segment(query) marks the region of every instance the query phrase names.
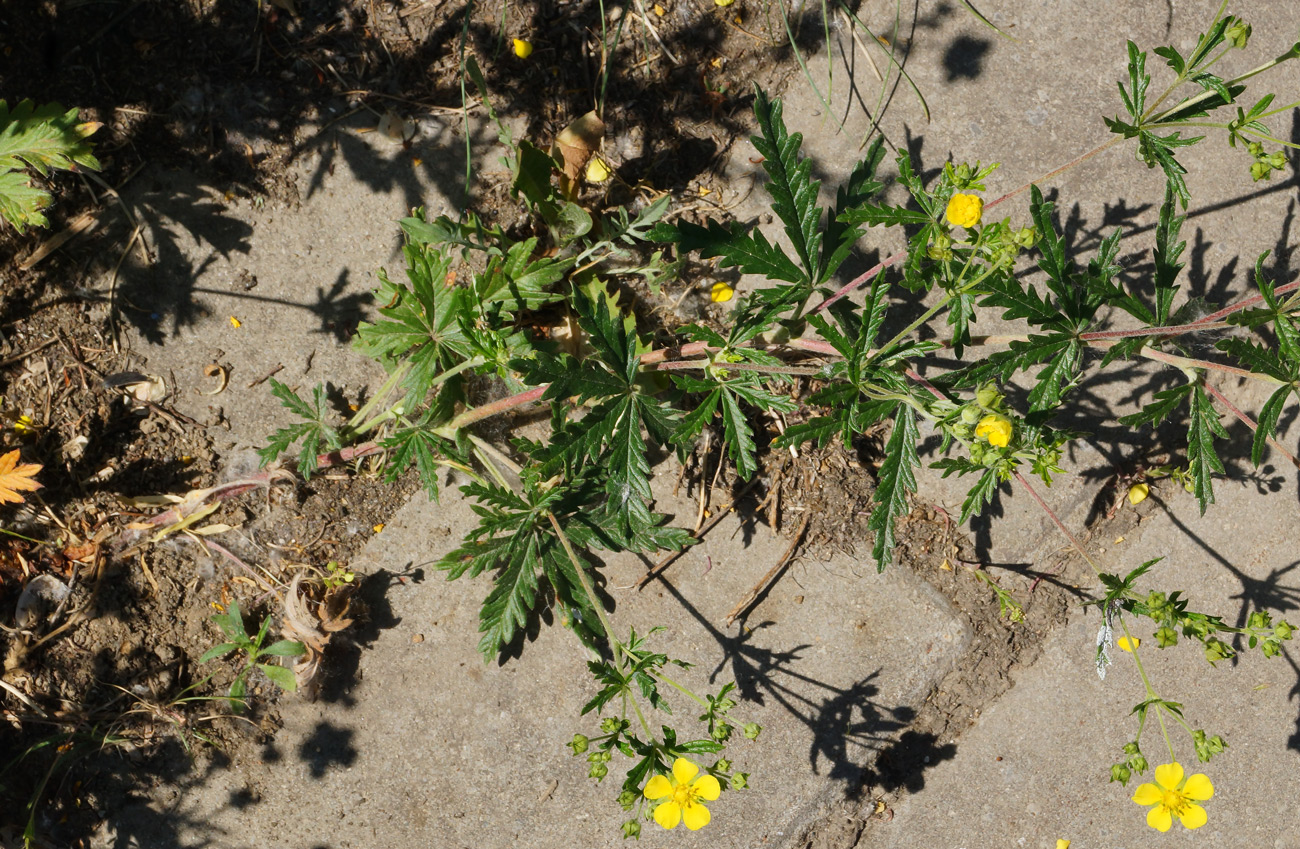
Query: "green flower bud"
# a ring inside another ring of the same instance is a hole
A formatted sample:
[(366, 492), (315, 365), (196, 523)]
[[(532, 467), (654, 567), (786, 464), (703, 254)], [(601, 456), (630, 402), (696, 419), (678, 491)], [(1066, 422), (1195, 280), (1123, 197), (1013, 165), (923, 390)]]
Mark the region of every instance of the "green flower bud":
[(968, 404), (961, 409), (960, 417), (963, 424), (974, 426), (982, 417), (983, 411), (976, 405), (970, 405)]
[(1022, 249), (1027, 249), (1032, 248), (1037, 239), (1037, 232), (1035, 227), (1031, 226), (1021, 228), (1012, 234), (1012, 240), (1015, 245)]
[(622, 824), (621, 828), (624, 838), (639, 839), (641, 832), (641, 825), (639, 821), (633, 819)]
[(1264, 656), (1269, 658), (1277, 656), (1281, 653), (1281, 649), (1280, 645), (1276, 640), (1270, 639), (1265, 639), (1261, 646), (1261, 651)]
[(575, 734), (573, 740), (566, 745), (572, 749), (575, 756), (583, 754), (587, 751), (589, 744), (589, 738), (581, 734)]
[(602, 780), (608, 773), (608, 767), (602, 763), (594, 763), (590, 768), (588, 773), (589, 777), (596, 779), (598, 781)]
[(713, 771), (724, 773), (729, 772), (731, 767), (731, 762), (727, 759), (723, 758), (718, 760), (713, 767)]
[(1281, 170), (1286, 165), (1286, 158), (1284, 152), (1280, 150), (1268, 156), (1265, 160), (1274, 170)]
[(1118, 782), (1125, 786), (1131, 777), (1131, 772), (1127, 767), (1122, 764), (1114, 764), (1111, 768), (1111, 775), (1110, 782)]
[(959, 188), (967, 188), (974, 172), (969, 164), (964, 162), (954, 167), (953, 174), (954, 184)]
[(1280, 620), (1274, 627), (1274, 633), (1277, 638), (1283, 640), (1290, 640), (1295, 630), (1293, 626), (1284, 620)]
[(1207, 661), (1213, 664), (1216, 661), (1225, 659), (1233, 655), (1233, 650), (1225, 643), (1220, 640), (1211, 638), (1205, 642), (1205, 654)]
[(1128, 755), (1135, 755), (1140, 754), (1140, 748), (1137, 740), (1124, 745), (1122, 749), (1123, 752)]
[(1267, 179), (1271, 177), (1271, 168), (1265, 162), (1256, 161), (1250, 165), (1250, 173), (1253, 181), (1259, 181), (1263, 179)]
[(748, 723), (743, 726), (743, 733), (746, 738), (752, 741), (757, 739), (762, 730), (762, 726), (756, 723)]
[(735, 789), (743, 789), (747, 788), (749, 775), (748, 773), (737, 773), (731, 777), (731, 786)]
[(1148, 763), (1144, 756), (1138, 754), (1129, 758), (1127, 762), (1128, 766), (1133, 770), (1139, 773), (1145, 772), (1148, 767)]
[(1161, 627), (1156, 632), (1155, 637), (1159, 648), (1167, 648), (1176, 645), (1178, 641), (1178, 634), (1174, 629), (1167, 627)]
[(1269, 627), (1271, 623), (1271, 617), (1266, 611), (1257, 611), (1248, 617), (1247, 628), (1255, 630), (1263, 630)]
[(602, 751), (597, 750), (587, 753), (587, 759), (589, 763), (601, 763), (605, 761)]
[(601, 726), (602, 732), (609, 734), (615, 733), (622, 730), (622, 722), (618, 719), (611, 717), (607, 717), (602, 721)]
[(979, 388), (976, 394), (976, 400), (979, 405), (986, 409), (1000, 409), (1003, 396), (997, 389), (995, 385), (990, 383), (984, 385)]
[(727, 723), (719, 723), (713, 729), (711, 735), (716, 742), (722, 743), (727, 741), (730, 737), (734, 727)]
[(1235, 19), (1235, 23), (1224, 32), (1226, 38), (1235, 48), (1242, 49), (1246, 47), (1252, 31), (1252, 27), (1239, 19)]
[(618, 802), (624, 811), (630, 811), (639, 797), (639, 794), (630, 790), (623, 790), (618, 797)]

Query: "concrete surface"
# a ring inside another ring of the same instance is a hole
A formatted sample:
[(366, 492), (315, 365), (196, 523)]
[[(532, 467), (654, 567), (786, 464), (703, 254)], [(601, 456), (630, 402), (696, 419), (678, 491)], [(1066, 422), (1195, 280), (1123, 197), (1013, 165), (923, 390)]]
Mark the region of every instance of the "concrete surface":
[[(618, 844), (618, 813), (606, 788), (593, 792), (582, 765), (561, 748), (576, 730), (583, 656), (569, 635), (548, 628), (508, 665), (484, 667), (474, 651), (475, 616), (483, 584), (444, 582), (427, 564), (452, 545), (468, 519), (463, 504), (429, 505), (418, 495), (365, 550), (357, 570), (424, 571), (380, 593), (390, 617), (360, 656), (360, 683), (332, 704), (287, 703), (286, 726), (260, 765), (241, 775), (219, 770), (173, 798), (114, 813), (102, 846), (597, 846)], [(608, 572), (620, 625), (667, 621), (664, 649), (697, 662), (690, 682), (702, 686), (736, 675), (761, 701), (751, 712), (768, 728), (759, 746), (737, 745), (738, 765), (755, 773), (754, 790), (720, 799), (709, 828), (697, 835), (645, 829), (646, 846), (785, 847), (845, 792), (948, 668), (961, 665), (965, 639), (960, 622), (926, 586), (897, 571), (880, 576), (860, 563), (801, 564), (762, 604), (750, 622), (771, 622), (740, 639), (715, 624), (786, 545), (759, 532), (749, 543), (725, 522), (671, 570), (681, 598), (625, 590), (645, 566), (633, 559), (612, 558)], [(1189, 722), (1227, 737), (1232, 747), (1206, 768), (1218, 788), (1207, 827), (1196, 834), (1150, 832), (1128, 791), (1106, 783), (1107, 768), (1135, 728), (1125, 713), (1142, 697), (1128, 656), (1121, 656), (1104, 683), (1091, 668), (1097, 614), (1079, 612), (1048, 638), (1042, 658), (957, 743), (956, 757), (933, 765), (918, 792), (892, 797), (893, 822), (868, 824), (860, 847), (1050, 847), (1063, 836), (1077, 849), (1189, 845), (1286, 849), (1300, 845), (1294, 778), (1300, 759), (1296, 712), (1297, 648), (1269, 662), (1255, 656), (1211, 671), (1193, 650), (1143, 653), (1161, 694), (1185, 703)], [(1004, 163), (989, 182), (989, 197), (1015, 187), (1105, 139), (1100, 117), (1117, 113), (1126, 37), (1149, 49), (1168, 39), (1185, 48), (1217, 4), (1080, 2), (983, 0), (978, 7), (1020, 40), (1000, 41), (953, 4), (924, 9), (908, 68), (928, 97), (935, 118), (926, 125), (906, 90), (897, 91), (884, 122), (891, 141), (916, 147), (927, 172), (952, 157)], [(376, 374), (303, 304), (343, 301), (365, 313), (370, 269), (395, 264), (396, 230), (388, 224), (431, 187), (391, 176), (357, 181), (342, 167), (321, 180), (300, 211), (265, 214), (219, 258), (203, 243), (178, 248), (212, 306), (164, 340), (158, 355), (180, 375), (198, 375), (217, 347), (237, 366), (239, 383), (317, 348), (311, 373), (287, 362), (282, 379), (311, 383), (320, 373), (358, 393)], [(1163, 554), (1151, 586), (1186, 589), (1197, 606), (1234, 621), (1245, 599), (1296, 617), (1297, 475), (1271, 454), (1271, 471), (1254, 476), (1238, 453), (1228, 478), (1215, 483), (1220, 502), (1202, 519), (1190, 497), (1165, 485), (1142, 508), (1147, 517), (1122, 544), (1098, 540), (1114, 572)], [(1195, 202), (1187, 226), (1190, 292), (1223, 302), (1249, 285), (1245, 272), (1262, 250), (1294, 247), (1295, 180), (1250, 185), (1244, 157), (1213, 141), (1186, 155)], [(1126, 264), (1138, 265), (1149, 245), (1162, 182), (1121, 148), (1098, 157), (1055, 180), (1082, 245), (1123, 221)], [(1128, 432), (1106, 411), (1139, 403), (1127, 386), (1098, 381), (1083, 393), (1093, 444), (1071, 459), (1075, 476), (1046, 495), (1076, 529), (1113, 469), (1160, 447), (1149, 431)], [(845, 68), (836, 52), (835, 102), (849, 130), (839, 135), (802, 82), (792, 84), (785, 113), (830, 183), (846, 172), (867, 123), (857, 105), (846, 107)], [(1007, 494), (996, 520), (973, 528), (982, 560), (1035, 563), (1060, 545), (1022, 494)], [(1292, 4), (1258, 0), (1237, 5), (1255, 26), (1252, 56), (1272, 56), (1296, 34)], [(260, 441), (268, 423), (285, 420), (266, 395), (241, 391), (239, 403), (227, 402), (233, 441)], [(266, 263), (253, 292), (278, 304), (205, 294), (253, 263)], [(920, 496), (953, 509), (962, 492), (928, 473)], [(729, 167), (735, 185), (744, 184), (750, 150), (738, 145)], [(1286, 103), (1300, 87), (1300, 71), (1271, 78)], [(870, 73), (854, 59), (863, 102), (875, 103)], [(1222, 385), (1246, 410), (1257, 410), (1263, 396)], [(161, 813), (170, 824), (165, 843), (145, 827)], [(895, 250), (874, 231), (863, 242), (863, 252)], [(1144, 746), (1153, 763), (1161, 762), (1159, 738), (1149, 732)], [(1026, 197), (1004, 205), (1014, 221), (1026, 218)], [(892, 7), (864, 11), (879, 30)], [(1192, 762), (1186, 737), (1173, 736), (1183, 762)], [(1292, 117), (1278, 116), (1274, 129), (1293, 136)], [(1286, 416), (1284, 440), (1296, 445), (1294, 416)], [(757, 192), (736, 215), (758, 214)], [(663, 490), (676, 474), (665, 467), (656, 483)]]

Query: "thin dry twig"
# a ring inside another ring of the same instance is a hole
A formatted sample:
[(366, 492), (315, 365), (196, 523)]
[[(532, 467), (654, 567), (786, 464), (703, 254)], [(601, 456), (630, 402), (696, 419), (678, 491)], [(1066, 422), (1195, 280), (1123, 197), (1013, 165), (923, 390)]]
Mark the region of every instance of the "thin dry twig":
[(790, 561), (802, 540), (812, 516), (812, 511), (805, 513), (802, 521), (784, 555), (763, 577), (732, 610), (723, 621), (728, 628), (736, 619), (743, 615), (776, 580)]
[[(717, 512), (699, 531), (693, 535), (696, 541), (700, 540), (732, 511), (737, 503), (759, 482), (761, 478), (755, 477), (739, 491), (732, 502), (721, 508)], [(657, 564), (646, 572), (640, 580), (634, 585), (638, 591), (643, 589), (689, 549), (685, 547), (666, 556)]]

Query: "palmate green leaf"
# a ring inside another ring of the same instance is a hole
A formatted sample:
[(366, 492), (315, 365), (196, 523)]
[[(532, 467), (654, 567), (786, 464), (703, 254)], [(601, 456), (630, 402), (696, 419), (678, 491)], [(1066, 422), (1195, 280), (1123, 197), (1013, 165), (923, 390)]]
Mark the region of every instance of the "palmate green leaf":
[(299, 462), (299, 472), (308, 480), (318, 467), (318, 456), (323, 445), (330, 451), (342, 448), (342, 438), (337, 428), (328, 423), (333, 414), (329, 409), (324, 387), (318, 384), (313, 389), (313, 404), (308, 404), (287, 386), (272, 378), (270, 382), (273, 395), (281, 400), (283, 406), (305, 421), (277, 430), (266, 446), (257, 452), (263, 466), (272, 462), (282, 454), (287, 452), (293, 443), (300, 441)]
[(19, 101), (11, 111), (5, 100), (0, 100), (0, 171), (15, 170), (27, 166), (46, 176), (53, 170), (75, 170), (77, 166), (99, 171), (101, 165), (94, 156), (88, 139), (101, 125), (95, 122), (79, 123), (77, 109), (64, 110), (58, 103), (36, 106), (32, 100)]
[(594, 281), (586, 286), (573, 286), (571, 302), (581, 327), (587, 332), (589, 342), (602, 362), (629, 387), (636, 380), (640, 360), (640, 346), (636, 334), (634, 317), (620, 308), (616, 296), (609, 293), (599, 281)]
[(785, 225), (785, 232), (801, 261), (807, 280), (816, 281), (821, 267), (821, 252), (822, 234), (820, 228), (822, 210), (817, 204), (820, 181), (810, 179), (811, 161), (800, 156), (801, 133), (788, 133), (782, 118), (781, 100), (770, 101), (762, 89), (756, 86), (754, 110), (761, 135), (751, 137), (751, 143), (764, 158), (763, 166), (771, 181), (765, 186), (772, 198), (772, 209)]
[(25, 232), (25, 226), (48, 227), (48, 220), (41, 211), (51, 205), (53, 199), (49, 193), (33, 185), (29, 176), (21, 171), (0, 171), (0, 215), (10, 222), (20, 233)]
[(443, 457), (450, 457), (465, 462), (453, 443), (432, 433), (436, 412), (431, 407), (418, 421), (400, 426), (381, 442), (382, 446), (390, 452), (384, 471), (385, 481), (394, 482), (413, 464), (418, 471), (421, 482), (431, 501), (438, 500), (439, 488), (438, 474), (442, 467), (440, 461)]
[(1032, 285), (1026, 286), (1014, 275), (995, 275), (985, 282), (990, 292), (981, 302), (981, 306), (1001, 307), (1004, 311), (1002, 316), (1003, 320), (1027, 319), (1033, 325), (1043, 325), (1060, 318), (1060, 312), (1051, 302), (1043, 298)]
[(1198, 382), (1190, 395), (1188, 442), (1188, 457), (1195, 495), (1203, 516), (1208, 506), (1215, 501), (1212, 483), (1212, 474), (1224, 472), (1224, 468), (1214, 448), (1214, 438), (1228, 438), (1228, 433), (1221, 423), (1208, 395)]
[(650, 234), (657, 240), (677, 243), (682, 253), (697, 252), (704, 259), (720, 257), (719, 267), (737, 267), (742, 273), (761, 275), (770, 279), (796, 283), (806, 281), (806, 276), (778, 245), (768, 243), (761, 231), (755, 229), (751, 232), (743, 223), (737, 222), (725, 226), (709, 218), (706, 227), (683, 221), (675, 225), (657, 224)]
[(908, 494), (916, 491), (915, 469), (919, 464), (916, 446), (919, 435), (914, 411), (909, 405), (899, 403), (896, 407), (894, 427), (885, 449), (885, 459), (880, 469), (875, 498), (877, 504), (867, 524), (874, 531), (873, 554), (879, 572), (891, 562), (896, 543), (895, 530), (897, 519), (910, 511), (907, 502)]
[(474, 276), (473, 289), (480, 306), (500, 302), (505, 306), (504, 317), (510, 317), (516, 311), (537, 309), (545, 305), (563, 299), (562, 295), (552, 290), (553, 285), (562, 280), (573, 264), (573, 258), (559, 259), (549, 257), (533, 258), (539, 238), (533, 237), (511, 245), (504, 257), (491, 258), (483, 273)]

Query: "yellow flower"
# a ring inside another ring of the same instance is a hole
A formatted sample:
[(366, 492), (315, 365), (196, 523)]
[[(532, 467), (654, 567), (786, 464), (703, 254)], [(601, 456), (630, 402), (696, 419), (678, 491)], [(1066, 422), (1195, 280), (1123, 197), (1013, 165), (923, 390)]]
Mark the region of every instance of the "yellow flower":
[(724, 303), (730, 301), (734, 295), (734, 289), (728, 284), (722, 281), (718, 281), (713, 284), (710, 295), (711, 300), (715, 303)]
[(651, 778), (644, 790), (645, 798), (652, 800), (668, 798), (654, 809), (653, 816), (656, 822), (666, 829), (674, 829), (683, 819), (688, 829), (698, 830), (710, 822), (710, 813), (700, 801), (713, 801), (720, 797), (721, 788), (717, 779), (711, 774), (696, 778), (700, 768), (684, 758), (677, 758), (672, 767), (672, 779), (661, 775)]
[(1154, 773), (1155, 783), (1144, 783), (1138, 787), (1132, 799), (1140, 805), (1153, 806), (1147, 815), (1147, 825), (1161, 832), (1168, 831), (1172, 823), (1172, 817), (1176, 815), (1184, 827), (1191, 829), (1199, 828), (1206, 823), (1208, 818), (1205, 809), (1192, 802), (1207, 801), (1213, 796), (1214, 788), (1208, 777), (1203, 774), (1196, 774), (1184, 779), (1184, 768), (1176, 762), (1156, 767)]
[(1150, 486), (1144, 482), (1132, 485), (1128, 493), (1128, 499), (1131, 505), (1136, 505), (1144, 500), (1148, 497)]
[(953, 195), (948, 204), (946, 214), (948, 221), (954, 225), (969, 229), (979, 224), (982, 215), (983, 201), (980, 196), (958, 193)]
[(533, 46), (530, 41), (523, 39), (515, 38), (513, 41), (513, 49), (516, 56), (522, 59), (526, 59), (533, 53)]
[(1006, 417), (991, 413), (980, 420), (975, 430), (975, 437), (986, 439), (990, 445), (997, 447), (1004, 447), (1008, 445), (1013, 431), (1011, 422)]
[(1136, 638), (1120, 637), (1117, 641), (1117, 646), (1122, 650), (1130, 653), (1140, 646), (1140, 639)]

